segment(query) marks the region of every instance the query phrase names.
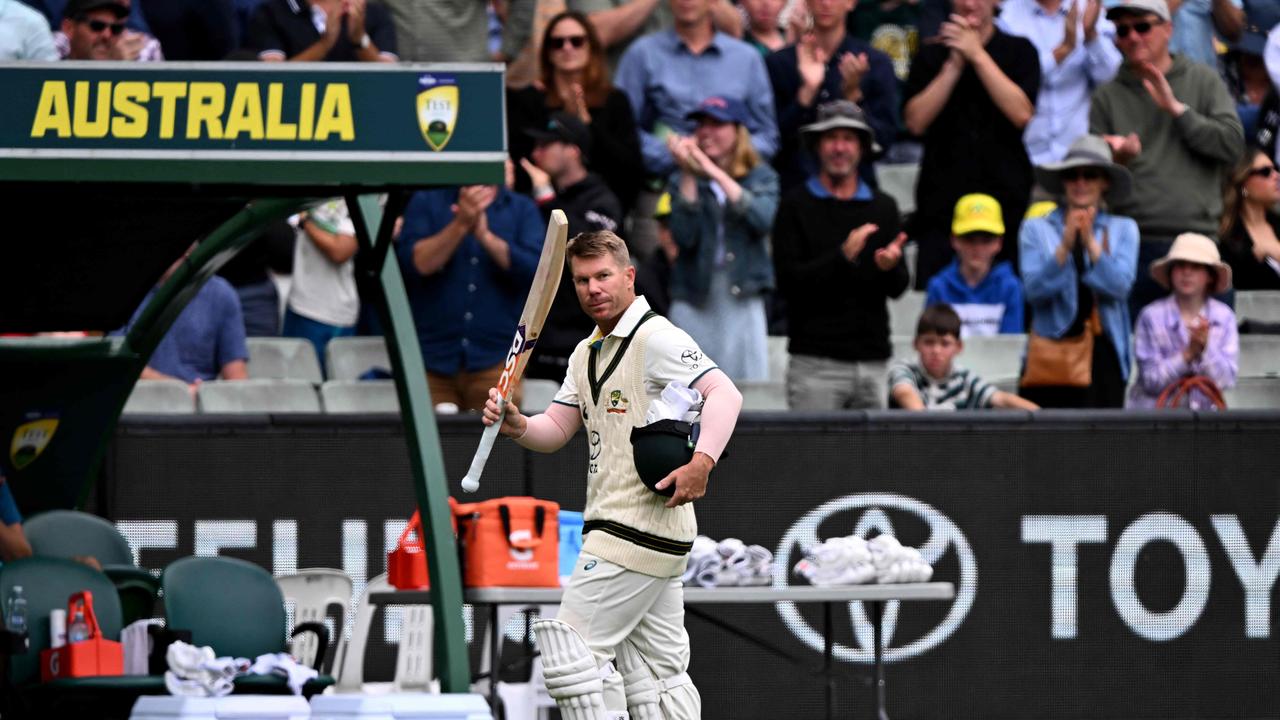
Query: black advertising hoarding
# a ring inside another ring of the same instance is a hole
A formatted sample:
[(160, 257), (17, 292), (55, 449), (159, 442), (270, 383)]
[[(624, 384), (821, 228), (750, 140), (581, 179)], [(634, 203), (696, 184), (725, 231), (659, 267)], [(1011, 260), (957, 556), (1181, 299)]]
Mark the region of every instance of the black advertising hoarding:
[[(1021, 415), (762, 416), (743, 420), (698, 512), (702, 532), (763, 545), (776, 552), (774, 584), (792, 582), (789, 570), (807, 541), (839, 535), (892, 531), (935, 563), (935, 579), (956, 583), (954, 601), (890, 604), (886, 612), (889, 709), (894, 718), (1081, 718), (1274, 717), (1280, 714), (1280, 647), (1276, 642), (1275, 586), (1280, 567), (1280, 492), (1274, 468), (1280, 467), (1280, 416), (1104, 415), (1095, 417), (1044, 412), (1028, 423)], [(384, 568), (384, 553), (412, 509), (404, 440), (392, 421), (330, 418), (123, 423), (97, 501), (142, 548), (142, 565), (156, 567), (193, 552), (239, 555), (279, 572), (310, 566), (341, 567), (360, 582)], [(719, 623), (689, 618), (694, 657), (691, 669), (708, 718), (817, 718), (823, 715), (822, 608), (779, 606), (709, 606)], [(498, 443), (477, 498), (530, 493), (581, 509), (586, 445), (580, 436), (557, 455), (527, 454), (509, 442)], [(870, 711), (870, 632), (864, 609), (855, 603), (834, 612), (839, 707), (843, 717)], [(442, 422), (445, 455), (453, 486), (466, 469), (479, 429), (474, 421)], [(780, 651), (776, 656), (733, 634), (726, 625)]]

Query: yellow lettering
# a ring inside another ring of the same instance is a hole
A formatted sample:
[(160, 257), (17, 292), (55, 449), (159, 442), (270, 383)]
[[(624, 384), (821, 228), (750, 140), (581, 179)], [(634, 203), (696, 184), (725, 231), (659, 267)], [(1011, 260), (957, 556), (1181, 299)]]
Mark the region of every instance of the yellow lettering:
[(346, 83), (327, 85), (316, 124), (315, 141), (325, 141), (329, 135), (336, 133), (342, 141), (354, 141), (354, 127), (349, 87)]
[(221, 117), (225, 108), (226, 90), (222, 83), (210, 82), (192, 82), (189, 86), (186, 133), (186, 139), (201, 139), (201, 125), (204, 125), (204, 136), (208, 139), (222, 139), (223, 133)]
[(159, 135), (160, 139), (173, 139), (176, 121), (176, 100), (185, 97), (187, 93), (187, 84), (182, 82), (154, 82), (151, 89), (153, 97), (161, 100), (161, 109)]
[(42, 90), (31, 131), (31, 138), (43, 137), (50, 131), (55, 131), (58, 138), (68, 138), (72, 135), (70, 111), (66, 85), (65, 81), (45, 81), (42, 86)]
[(299, 139), (306, 141), (312, 140), (314, 132), (316, 88), (316, 83), (305, 83), (301, 86), (299, 108)]
[(258, 83), (237, 83), (226, 124), (224, 139), (235, 140), (241, 132), (247, 133), (251, 139), (258, 140), (263, 139), (263, 118), (261, 100)]
[(97, 106), (93, 121), (88, 118), (90, 99), (90, 81), (76, 81), (75, 86), (75, 101), (73, 109), (73, 135), (78, 138), (101, 138), (107, 135), (110, 124), (111, 102), (111, 81), (98, 81)]
[(266, 132), (266, 138), (270, 140), (295, 140), (297, 136), (297, 128), (295, 124), (282, 122), (283, 90), (283, 83), (269, 83), (268, 89)]
[(145, 137), (148, 124), (148, 110), (141, 103), (147, 102), (150, 96), (150, 87), (147, 82), (118, 82), (114, 87), (113, 106), (116, 115), (112, 120), (111, 133), (114, 138), (136, 139)]

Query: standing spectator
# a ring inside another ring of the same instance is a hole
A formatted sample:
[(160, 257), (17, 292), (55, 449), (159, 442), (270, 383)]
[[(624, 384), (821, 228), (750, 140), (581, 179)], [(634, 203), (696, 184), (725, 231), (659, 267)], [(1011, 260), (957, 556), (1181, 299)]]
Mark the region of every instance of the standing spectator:
[(947, 304), (962, 319), (961, 338), (1024, 333), (1023, 296), (1020, 282), (1008, 262), (993, 263), (1002, 246), (1005, 229), (998, 201), (987, 195), (973, 194), (962, 197), (957, 203), (952, 224), (952, 245), (957, 258), (928, 283), (925, 305)]
[[(608, 51), (610, 65), (614, 67), (633, 42), (643, 36), (667, 31), (680, 24), (677, 16), (687, 12), (692, 0), (567, 0), (568, 10), (586, 14), (600, 36), (603, 45)], [(717, 29), (736, 38), (742, 36), (742, 19), (737, 8), (727, 0), (705, 0), (711, 20)]]
[(1263, 58), (1266, 42), (1266, 35), (1246, 28), (1238, 42), (1233, 45), (1223, 59), (1223, 72), (1230, 92), (1235, 99), (1237, 114), (1241, 122), (1246, 140), (1257, 137), (1262, 105), (1273, 89)]
[(1169, 45), (1171, 51), (1191, 61), (1200, 63), (1213, 70), (1217, 70), (1217, 54), (1214, 44), (1215, 33), (1230, 43), (1238, 41), (1245, 26), (1245, 16), (1242, 0), (1175, 0), (1169, 9), (1173, 14), (1173, 32)]
[(861, 110), (850, 101), (836, 101), (819, 107), (817, 122), (803, 129), (819, 161), (819, 173), (804, 185), (789, 191), (780, 204), (772, 235), (779, 292), (786, 299), (790, 362), (787, 378), (788, 403), (792, 409), (884, 408), (886, 400), (887, 361), (891, 354), (887, 298), (900, 296), (909, 283), (908, 270), (901, 261), (906, 235), (899, 232), (899, 211), (893, 200), (860, 180), (857, 170), (864, 153), (875, 147), (874, 133)]
[(1031, 311), (1031, 328), (1038, 336), (1054, 339), (1073, 338), (1101, 327), (1101, 334), (1094, 338), (1090, 384), (1086, 387), (1051, 386), (1023, 387), (1019, 394), (1043, 407), (1094, 408), (1122, 408), (1130, 369), (1130, 318), (1127, 301), (1134, 282), (1139, 241), (1138, 226), (1132, 219), (1112, 214), (1105, 209), (1121, 203), (1130, 192), (1131, 178), (1127, 170), (1113, 162), (1111, 150), (1103, 138), (1085, 135), (1075, 141), (1062, 162), (1036, 168), (1039, 185), (1060, 198), (1059, 207), (1045, 216), (1028, 220), (1020, 230), (1020, 270)]
[[(521, 161), (530, 157), (533, 149), (531, 131), (544, 131), (553, 113), (564, 110), (589, 127), (591, 152), (588, 168), (601, 176), (621, 202), (624, 213), (634, 204), (644, 173), (632, 107), (625, 94), (611, 85), (603, 48), (593, 27), (581, 13), (565, 12), (557, 15), (548, 22), (542, 40), (540, 53), (541, 83), (508, 93), (509, 152), (514, 160)], [(528, 174), (518, 173), (516, 191), (528, 192), (530, 187)]]
[[(618, 199), (599, 176), (587, 170), (586, 163), (594, 146), (590, 130), (575, 116), (561, 110), (552, 116), (545, 129), (528, 131), (535, 142), (531, 160), (522, 158), (521, 163), (532, 180), (534, 197), (543, 211), (543, 219), (548, 221), (553, 208), (563, 209), (568, 223), (568, 237), (576, 237), (579, 233), (603, 230), (614, 232), (622, 226), (623, 214)], [(551, 380), (562, 380), (575, 347), (594, 327), (590, 318), (571, 302), (557, 302), (552, 305), (537, 346), (526, 370), (527, 377)], [(570, 272), (564, 272), (556, 295), (560, 298), (573, 297), (576, 292)]]
[(1003, 4), (997, 24), (1006, 33), (1026, 37), (1036, 48), (1040, 59), (1041, 83), (1034, 116), (1024, 132), (1024, 139), (1031, 161), (1037, 165), (1057, 162), (1065, 156), (1069, 142), (1087, 132), (1089, 99), (1092, 90), (1113, 78), (1123, 59), (1114, 42), (1114, 29), (1109, 21), (1101, 17), (1102, 0), (1009, 0)]
[(257, 237), (218, 270), (218, 274), (229, 282), (235, 290), (240, 302), (246, 333), (249, 337), (267, 337), (279, 335), (282, 311), (279, 293), (269, 271), (288, 275), (292, 273), (295, 231), (287, 221), (279, 220), (262, 227)]
[(282, 331), (282, 336), (303, 338), (311, 342), (324, 370), (327, 344), (332, 338), (353, 336), (359, 315), (360, 305), (354, 274), (354, 258), (359, 247), (344, 198), (335, 198), (311, 208), (300, 219), (294, 247), (293, 271)]
[[(1148, 305), (1140, 314), (1136, 330), (1135, 351), (1138, 369), (1138, 381), (1131, 390), (1127, 407), (1152, 408), (1165, 388), (1184, 377), (1196, 375), (1208, 376), (1221, 390), (1235, 385), (1238, 367), (1239, 344), (1235, 317), (1230, 307), (1209, 296), (1224, 293), (1231, 288), (1231, 268), (1221, 261), (1215, 243), (1207, 237), (1193, 233), (1183, 233), (1176, 238), (1167, 256), (1152, 264), (1150, 271), (1159, 285), (1172, 291), (1169, 295)], [(1208, 407), (1204, 397), (1193, 392), (1190, 404), (1194, 410)]]
[(131, 16), (131, 0), (70, 0), (65, 6), (60, 31), (54, 34), (54, 42), (61, 58), (71, 60), (131, 60), (149, 62), (164, 60), (159, 42), (149, 34), (128, 28), (125, 19)]
[[(910, 0), (863, 0), (855, 3), (855, 9), (847, 15), (846, 23), (849, 34), (868, 43), (874, 48), (886, 54), (892, 61), (895, 76), (901, 86), (907, 80), (912, 61), (921, 47), (921, 31), (919, 27), (922, 3)], [(945, 6), (947, 0), (929, 0)]]
[(0, 62), (21, 61), (55, 61), (60, 59), (46, 18), (39, 12), (15, 0), (3, 0), (0, 4)]
[(1280, 173), (1271, 159), (1259, 149), (1250, 148), (1233, 171), (1225, 189), (1223, 201), (1224, 211), (1219, 234), (1223, 258), (1231, 268), (1236, 290), (1280, 290), (1280, 216), (1274, 209), (1280, 201)]
[(488, 48), (488, 0), (382, 0), (394, 21), (394, 32), (398, 57), (407, 62), (483, 62), (491, 60)]
[(398, 60), (393, 22), (386, 9), (378, 4), (368, 4), (366, 0), (264, 0), (255, 11), (249, 28), (249, 44), (262, 61), (394, 62)]
[(511, 339), (511, 331), (518, 321), (539, 259), (545, 228), (534, 202), (501, 186), (475, 185), (416, 192), (407, 205), (397, 248), (414, 317), (433, 403), (452, 402), (464, 411), (483, 408), (488, 389), (497, 383)]
[(746, 125), (746, 107), (736, 99), (711, 96), (691, 116), (697, 123), (694, 138), (670, 139), (680, 170), (673, 175), (667, 189), (672, 201), (670, 232), (678, 251), (671, 273), (671, 321), (687, 331), (733, 380), (763, 381), (768, 378), (767, 330), (764, 295), (773, 289), (774, 279), (767, 241), (778, 205), (778, 175), (755, 153)]
[[(1166, 253), (1175, 235), (1188, 230), (1206, 235), (1215, 233), (1222, 213), (1221, 195), (1208, 189), (1221, 186), (1227, 171), (1243, 152), (1243, 130), (1225, 83), (1210, 68), (1169, 52), (1170, 16), (1165, 0), (1124, 0), (1107, 11), (1116, 28), (1117, 45), (1126, 60), (1115, 79), (1095, 91), (1090, 111), (1090, 133), (1103, 135), (1112, 147), (1116, 161), (1128, 167), (1133, 177), (1134, 193), (1110, 207), (1115, 212), (1136, 219), (1142, 234), (1137, 266), (1145, 267)], [(1132, 315), (1164, 292), (1145, 273), (1137, 279), (1129, 300)]]
[[(805, 0), (812, 19), (812, 31), (802, 36), (799, 42), (769, 56), (766, 61), (775, 100), (781, 143), (775, 164), (779, 171), (784, 191), (801, 184), (815, 172), (813, 160), (801, 151), (800, 127), (815, 121), (817, 105), (841, 98), (856, 103), (863, 109), (882, 147), (887, 148), (896, 137), (898, 126), (898, 88), (890, 58), (861, 40), (846, 34), (845, 17), (855, 4), (855, 0)], [(872, 153), (865, 153), (861, 171), (864, 178), (873, 183)]]
[(232, 0), (152, 0), (144, 6), (147, 22), (162, 45), (167, 59), (171, 61), (209, 61), (222, 60), (239, 47), (234, 5)]
[[(1033, 172), (1021, 135), (1034, 115), (1033, 101), (1038, 95), (1040, 80), (1038, 53), (1028, 40), (1006, 34), (994, 25), (995, 0), (953, 0), (953, 16), (940, 27), (940, 43), (924, 46), (914, 61), (905, 91), (904, 122), (909, 132), (923, 138), (924, 154), (916, 190), (917, 203), (913, 235), (919, 247), (916, 286), (923, 289), (930, 278), (951, 262), (950, 223), (952, 208), (960, 196), (977, 191), (995, 197), (1003, 208), (1005, 228), (1015, 236), (1029, 201)], [(1016, 249), (1006, 245), (1000, 258), (1016, 260)]]
[(782, 0), (742, 0), (741, 4), (748, 20), (743, 39), (755, 48), (766, 58), (770, 53), (780, 50), (786, 45), (786, 38), (779, 21), (779, 16), (786, 3)]

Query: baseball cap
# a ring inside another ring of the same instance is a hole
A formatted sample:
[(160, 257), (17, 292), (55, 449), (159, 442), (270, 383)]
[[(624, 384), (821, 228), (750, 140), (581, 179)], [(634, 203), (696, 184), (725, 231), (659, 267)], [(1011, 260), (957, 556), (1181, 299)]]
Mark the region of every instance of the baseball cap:
[(586, 125), (575, 116), (566, 112), (561, 111), (553, 114), (544, 129), (531, 129), (526, 131), (527, 135), (534, 139), (536, 143), (561, 142), (577, 146), (585, 154), (589, 151), (591, 143), (590, 132)]
[(65, 18), (73, 19), (91, 11), (101, 9), (110, 10), (118, 17), (126, 17), (130, 15), (130, 4), (125, 0), (69, 0), (65, 6), (63, 16)]
[(977, 232), (982, 232), (1003, 236), (1005, 231), (1000, 204), (995, 198), (985, 194), (969, 194), (960, 198), (955, 207), (952, 229), (953, 236), (961, 236)]
[(1162, 20), (1167, 22), (1171, 20), (1171, 15), (1166, 0), (1118, 0), (1107, 7), (1106, 19), (1114, 19), (1117, 12), (1126, 11), (1138, 13), (1148, 13), (1156, 15)]
[(730, 122), (745, 126), (748, 120), (748, 114), (745, 104), (739, 100), (722, 96), (710, 96), (702, 101), (696, 109), (686, 114), (685, 119), (690, 120), (697, 120), (703, 117), (709, 117), (721, 122)]

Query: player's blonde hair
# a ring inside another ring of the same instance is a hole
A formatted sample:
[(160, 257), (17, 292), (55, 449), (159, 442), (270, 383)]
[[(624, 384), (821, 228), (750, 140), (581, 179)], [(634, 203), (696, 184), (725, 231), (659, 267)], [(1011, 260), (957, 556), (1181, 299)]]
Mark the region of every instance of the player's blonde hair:
[(568, 242), (566, 249), (566, 263), (572, 258), (590, 258), (610, 256), (617, 262), (620, 267), (625, 268), (631, 265), (631, 260), (629, 251), (624, 240), (614, 233), (606, 230), (579, 233)]

